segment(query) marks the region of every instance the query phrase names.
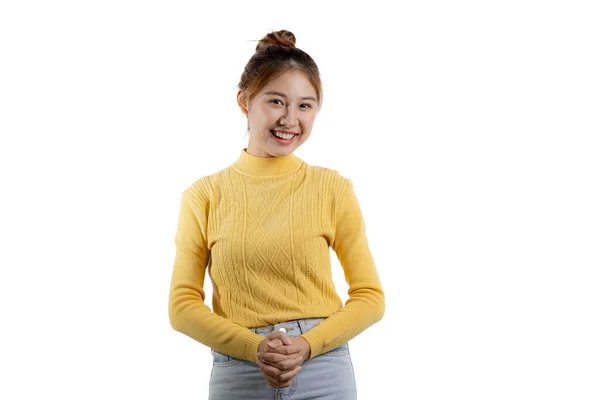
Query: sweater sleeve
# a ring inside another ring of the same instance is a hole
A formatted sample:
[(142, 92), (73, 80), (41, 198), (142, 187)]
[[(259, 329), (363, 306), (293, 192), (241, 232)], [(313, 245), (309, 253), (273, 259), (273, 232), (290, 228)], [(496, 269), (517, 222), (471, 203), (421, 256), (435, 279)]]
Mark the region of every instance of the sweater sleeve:
[(359, 203), (354, 191), (352, 182), (348, 179), (344, 178), (346, 182), (345, 189), (335, 216), (335, 235), (331, 246), (334, 250), (344, 271), (345, 279), (349, 286), (348, 291), (349, 297), (344, 306), (302, 336), (307, 340), (311, 347), (311, 358), (337, 348), (359, 334), (373, 324), (382, 319), (385, 307), (384, 293), (368, 243), (366, 235), (366, 229)]
[(212, 312), (204, 302), (205, 298), (204, 286), (205, 272), (210, 261), (207, 234), (209, 202), (199, 191), (188, 188), (182, 193), (177, 231), (175, 236), (176, 252), (171, 280), (168, 307), (170, 323), (174, 329), (217, 351), (239, 358), (255, 362), (259, 344), (265, 338), (250, 330)]

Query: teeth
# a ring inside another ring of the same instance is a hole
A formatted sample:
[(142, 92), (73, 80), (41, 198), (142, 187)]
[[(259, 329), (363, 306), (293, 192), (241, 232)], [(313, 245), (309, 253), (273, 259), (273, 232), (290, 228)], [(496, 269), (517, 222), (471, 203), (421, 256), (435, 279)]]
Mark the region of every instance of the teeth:
[(277, 131), (273, 131), (277, 137), (282, 138), (280, 139), (288, 140), (294, 137), (295, 136), (294, 134), (290, 134), (282, 133)]

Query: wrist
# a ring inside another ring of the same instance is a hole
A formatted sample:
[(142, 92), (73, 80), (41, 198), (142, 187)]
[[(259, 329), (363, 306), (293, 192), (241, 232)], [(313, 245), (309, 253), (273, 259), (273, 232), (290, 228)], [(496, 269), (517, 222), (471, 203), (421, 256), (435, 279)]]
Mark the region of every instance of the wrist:
[(304, 337), (300, 336), (299, 339), (301, 339), (303, 343), (302, 348), (303, 346), (303, 351), (302, 349), (301, 354), (304, 360), (308, 360), (310, 357), (311, 352), (311, 348), (310, 344)]

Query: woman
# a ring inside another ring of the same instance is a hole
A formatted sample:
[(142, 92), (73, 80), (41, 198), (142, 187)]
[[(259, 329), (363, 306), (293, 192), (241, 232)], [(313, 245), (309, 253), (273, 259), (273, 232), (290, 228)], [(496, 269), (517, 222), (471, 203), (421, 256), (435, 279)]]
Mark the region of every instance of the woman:
[[(384, 311), (384, 294), (367, 241), (362, 214), (350, 180), (333, 170), (307, 164), (292, 153), (310, 137), (314, 119), (322, 104), (322, 88), (318, 68), (310, 56), (295, 46), (295, 37), (291, 32), (283, 30), (267, 34), (258, 44), (241, 77), (237, 99), (239, 106), (248, 119), (249, 142), (237, 161), (225, 169), (199, 179), (183, 192), (175, 242), (177, 247), (169, 294), (169, 316), (172, 327), (211, 348), (214, 362), (209, 385), (209, 399), (216, 399), (319, 398), (352, 399), (357, 397), (348, 341), (382, 318)], [(333, 248), (342, 265), (349, 288), (349, 298), (344, 307), (335, 290), (331, 274), (329, 247)], [(212, 312), (205, 304), (204, 281), (207, 266), (213, 287)]]

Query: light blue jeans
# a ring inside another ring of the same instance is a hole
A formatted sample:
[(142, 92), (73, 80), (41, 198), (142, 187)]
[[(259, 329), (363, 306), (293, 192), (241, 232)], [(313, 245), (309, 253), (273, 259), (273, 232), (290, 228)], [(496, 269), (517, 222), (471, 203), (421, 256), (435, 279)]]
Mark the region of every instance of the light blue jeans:
[[(295, 376), (291, 385), (286, 388), (273, 388), (268, 385), (256, 363), (226, 355), (211, 349), (213, 357), (213, 365), (209, 385), (209, 400), (235, 400), (239, 399), (250, 400), (282, 399), (305, 400), (311, 399), (334, 400), (355, 400), (357, 396), (354, 372), (350, 356), (348, 342), (344, 345), (308, 360), (303, 363), (301, 371)], [(325, 318), (312, 318), (284, 322), (274, 325), (254, 328), (250, 328), (253, 332), (266, 337), (274, 330), (284, 327), (289, 337), (297, 337), (313, 328)]]

